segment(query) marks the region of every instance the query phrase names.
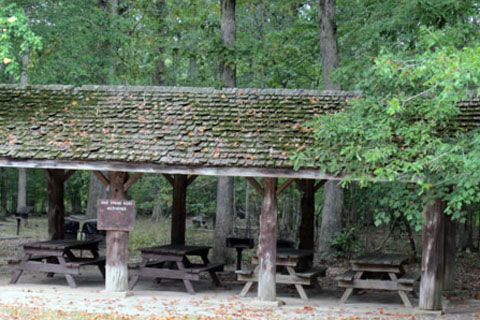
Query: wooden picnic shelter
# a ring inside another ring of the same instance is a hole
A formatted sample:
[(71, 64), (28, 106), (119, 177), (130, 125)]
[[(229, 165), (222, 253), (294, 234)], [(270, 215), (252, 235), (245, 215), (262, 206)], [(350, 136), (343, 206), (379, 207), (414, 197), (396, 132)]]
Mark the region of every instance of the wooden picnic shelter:
[[(296, 181), (303, 192), (300, 249), (313, 249), (314, 233), (314, 195), (325, 180), (339, 178), (322, 171), (313, 158), (308, 166), (294, 169), (291, 154), (308, 146), (314, 139), (313, 130), (303, 125), (319, 114), (340, 111), (348, 105), (348, 100), (358, 97), (356, 92), (283, 89), (228, 89), (160, 87), (106, 86), (85, 86), (79, 87), (54, 85), (37, 86), (0, 85), (0, 166), (45, 169), (48, 185), (49, 209), (49, 234), (52, 239), (62, 238), (65, 209), (63, 203), (63, 185), (75, 170), (92, 170), (109, 189), (110, 200), (125, 200), (128, 189), (145, 173), (161, 173), (173, 185), (172, 244), (185, 244), (186, 191), (197, 175), (245, 177), (263, 197), (258, 252), (258, 299), (265, 301), (276, 301), (275, 277), (276, 271), (277, 197), (291, 182)], [(444, 260), (453, 261), (452, 251), (445, 252), (443, 207), (439, 202), (425, 209), (426, 222), (424, 232), (420, 307), (429, 310), (439, 309), (444, 272), (453, 272), (452, 268), (443, 268)], [(128, 289), (127, 249), (128, 231), (107, 231), (106, 291), (122, 292)], [(284, 184), (278, 185), (278, 178), (288, 178)]]

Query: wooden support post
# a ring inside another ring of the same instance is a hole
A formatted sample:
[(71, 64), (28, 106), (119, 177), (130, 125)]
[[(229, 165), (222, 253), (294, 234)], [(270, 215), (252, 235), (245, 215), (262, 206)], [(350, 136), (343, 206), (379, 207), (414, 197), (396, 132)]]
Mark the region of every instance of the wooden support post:
[(421, 273), (420, 296), (420, 300), (419, 305), (420, 309), (429, 310), (441, 310), (442, 306), (441, 301), (441, 296), (443, 287), (444, 267), (444, 248), (445, 216), (444, 212), (445, 204), (441, 199), (435, 199), (433, 203), (426, 204), (423, 215), (424, 216), (423, 235), (423, 240)]
[(314, 250), (314, 228), (315, 224), (314, 220), (315, 214), (314, 212), (315, 208), (315, 180), (307, 179), (303, 179), (299, 181), (299, 185), (301, 185), (302, 196), (301, 201), (301, 221), (299, 235), (299, 249)]
[(48, 204), (48, 236), (50, 240), (64, 239), (64, 219), (65, 215), (64, 194), (64, 182), (67, 177), (65, 174), (64, 170), (58, 169), (46, 169), (45, 173), (47, 180)]
[(186, 217), (186, 206), (187, 184), (188, 180), (186, 175), (175, 174), (173, 180), (173, 208), (172, 212), (171, 233), (171, 244), (185, 244)]
[[(127, 265), (128, 261), (128, 232), (124, 231), (107, 231), (106, 242), (106, 279), (105, 290), (111, 292), (123, 292), (128, 290), (128, 269)], [(126, 195), (124, 189), (124, 185), (128, 179), (128, 174), (124, 172), (111, 172), (109, 181), (110, 183), (110, 200), (126, 200)]]
[(276, 301), (276, 260), (277, 216), (277, 198), (276, 194), (277, 184), (277, 178), (263, 178), (263, 197), (260, 224), (260, 231), (257, 255), (258, 255), (259, 270), (258, 273), (258, 299), (262, 301)]
[(455, 290), (455, 260), (457, 251), (456, 242), (457, 221), (453, 220), (451, 215), (447, 215), (445, 218), (445, 243), (444, 260), (444, 264), (443, 291), (452, 292)]

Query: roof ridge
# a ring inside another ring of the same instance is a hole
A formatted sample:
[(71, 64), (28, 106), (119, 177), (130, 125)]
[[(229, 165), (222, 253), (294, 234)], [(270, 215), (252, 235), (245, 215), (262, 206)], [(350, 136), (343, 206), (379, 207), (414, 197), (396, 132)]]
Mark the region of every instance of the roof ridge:
[(321, 96), (336, 96), (340, 97), (351, 96), (361, 96), (363, 93), (356, 91), (332, 90), (298, 89), (272, 88), (224, 88), (218, 89), (211, 87), (191, 87), (169, 86), (137, 86), (115, 85), (85, 85), (79, 86), (54, 84), (42, 85), (26, 85), (28, 86), (17, 84), (0, 84), (0, 88), (19, 88), (17, 89), (35, 88), (47, 90), (59, 90), (88, 91), (92, 90), (105, 91), (132, 91), (181, 93), (195, 93), (218, 94), (229, 94), (241, 92), (245, 94), (274, 95), (285, 95), (289, 96), (297, 95), (306, 96), (304, 95)]

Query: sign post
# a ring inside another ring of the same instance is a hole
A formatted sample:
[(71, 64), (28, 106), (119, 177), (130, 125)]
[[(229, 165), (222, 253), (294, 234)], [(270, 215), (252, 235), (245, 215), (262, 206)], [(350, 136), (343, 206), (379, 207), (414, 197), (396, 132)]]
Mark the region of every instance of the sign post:
[(126, 297), (133, 293), (128, 292), (128, 233), (134, 230), (136, 209), (135, 201), (123, 200), (113, 200), (99, 199), (97, 213), (97, 229), (107, 231), (107, 245), (106, 282), (105, 291), (109, 293), (116, 293)]

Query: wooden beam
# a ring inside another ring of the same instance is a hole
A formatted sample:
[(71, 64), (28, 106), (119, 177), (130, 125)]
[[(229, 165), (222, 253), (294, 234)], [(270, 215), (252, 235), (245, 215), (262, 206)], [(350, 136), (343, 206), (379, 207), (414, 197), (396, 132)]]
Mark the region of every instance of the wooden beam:
[(315, 185), (313, 190), (315, 194), (323, 185), (324, 187), (324, 184), (329, 180), (322, 180), (320, 181)]
[(278, 196), (294, 181), (296, 180), (293, 178), (291, 178), (286, 181), (278, 188), (277, 192), (277, 196)]
[(171, 244), (176, 244), (181, 245), (185, 244), (186, 222), (186, 205), (187, 183), (187, 175), (174, 175), (173, 196), (172, 210), (171, 233)]
[[(292, 168), (255, 168), (233, 167), (218, 167), (168, 165), (164, 165), (148, 163), (132, 163), (116, 161), (79, 161), (57, 160), (23, 160), (0, 158), (0, 167), (32, 168), (43, 169), (67, 169), (78, 170), (101, 171), (116, 171), (133, 172), (156, 173), (195, 175), (218, 176), (255, 177), (271, 177), (282, 178), (315, 179), (342, 180), (344, 176), (336, 176), (324, 173), (314, 169), (301, 169), (296, 171)], [(410, 182), (415, 183), (415, 181), (409, 181), (403, 178), (402, 182)], [(390, 182), (386, 180), (382, 182)]]
[(136, 173), (130, 177), (129, 177), (128, 181), (124, 184), (124, 192), (127, 192), (132, 185), (140, 179), (140, 177), (144, 174), (140, 172), (138, 172)]
[(64, 181), (66, 181), (77, 171), (75, 170), (66, 170), (64, 174)]
[(263, 195), (264, 193), (264, 191), (262, 187), (257, 181), (255, 178), (251, 177), (246, 177), (247, 181), (253, 186), (260, 195)]
[(174, 184), (174, 178), (169, 174), (163, 173), (165, 174), (162, 174), (170, 184), (173, 188)]
[(422, 254), (421, 276), (420, 291), (419, 308), (426, 310), (441, 310), (442, 306), (441, 299), (443, 287), (444, 267), (444, 249), (445, 215), (444, 211), (445, 205), (441, 199), (435, 199), (433, 203), (428, 203), (425, 207), (423, 214), (424, 220), (422, 240), (423, 241)]
[(105, 177), (103, 173), (100, 171), (93, 171), (93, 172), (104, 186), (107, 187), (111, 184), (110, 183), (109, 179)]
[(277, 178), (263, 178), (264, 192), (262, 203), (260, 222), (260, 231), (257, 254), (258, 258), (258, 299), (261, 301), (276, 301), (276, 258), (277, 250), (276, 246), (277, 232)]
[[(122, 231), (107, 231), (106, 240), (106, 266), (105, 291), (110, 292), (124, 292), (128, 290), (128, 236), (129, 236), (128, 232)], [(124, 172), (110, 172), (110, 200), (126, 200), (126, 195), (124, 189), (124, 185), (128, 178), (128, 174)]]
[(188, 178), (187, 183), (187, 187), (193, 183), (196, 179), (199, 176), (195, 175), (190, 175)]

